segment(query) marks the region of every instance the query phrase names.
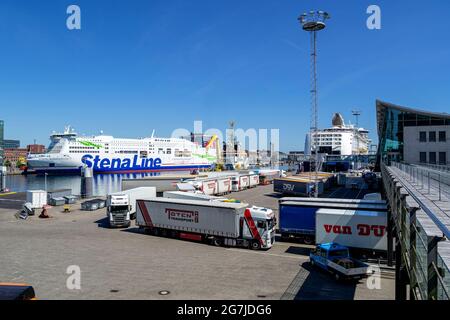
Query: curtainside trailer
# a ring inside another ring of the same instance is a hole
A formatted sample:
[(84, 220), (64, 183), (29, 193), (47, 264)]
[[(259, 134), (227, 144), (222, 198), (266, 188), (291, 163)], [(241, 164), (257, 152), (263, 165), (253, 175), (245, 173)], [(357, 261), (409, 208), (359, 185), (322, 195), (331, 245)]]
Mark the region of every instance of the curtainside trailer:
[(334, 203), (326, 201), (325, 202), (309, 201), (279, 201), (279, 228), (282, 238), (282, 239), (297, 238), (308, 244), (315, 242), (316, 232), (316, 215), (319, 209), (332, 209), (348, 210), (371, 211), (382, 212), (386, 213), (387, 209), (386, 204), (380, 203), (346, 203), (338, 202)]
[(150, 200), (139, 200), (137, 214), (136, 225), (151, 234), (205, 242), (219, 246), (223, 245), (228, 246), (245, 247), (255, 249), (270, 249), (275, 241), (275, 225), (274, 214), (271, 209), (255, 207), (251, 207), (243, 203), (212, 202), (193, 200), (155, 198)]
[(342, 245), (352, 248), (363, 249), (373, 251), (387, 251), (387, 212), (384, 211), (350, 210), (330, 209), (324, 208), (317, 211), (316, 216), (316, 243), (336, 242)]

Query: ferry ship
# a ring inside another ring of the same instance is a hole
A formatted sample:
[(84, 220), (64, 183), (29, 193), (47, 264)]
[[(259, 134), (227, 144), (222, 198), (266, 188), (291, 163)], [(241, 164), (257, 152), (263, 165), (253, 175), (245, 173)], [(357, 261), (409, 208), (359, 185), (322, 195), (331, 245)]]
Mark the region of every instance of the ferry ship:
[(345, 124), (343, 116), (339, 113), (334, 113), (332, 120), (332, 127), (321, 130), (318, 130), (317, 135), (313, 133), (312, 137), (308, 134), (306, 135), (305, 146), (305, 153), (309, 154), (311, 148), (314, 153), (316, 149), (321, 154), (344, 156), (361, 155), (366, 155), (369, 153), (369, 149), (371, 142), (369, 138), (369, 131), (363, 128), (357, 127), (351, 124)]
[(27, 159), (28, 168), (38, 173), (80, 173), (82, 167), (92, 168), (94, 173), (119, 173), (148, 172), (207, 169), (217, 162), (217, 150), (218, 142), (215, 135), (204, 145), (181, 138), (161, 138), (153, 137), (137, 139), (115, 138), (109, 135), (87, 136), (79, 136), (69, 125), (63, 133), (55, 133), (50, 136), (51, 141), (46, 154), (29, 155)]

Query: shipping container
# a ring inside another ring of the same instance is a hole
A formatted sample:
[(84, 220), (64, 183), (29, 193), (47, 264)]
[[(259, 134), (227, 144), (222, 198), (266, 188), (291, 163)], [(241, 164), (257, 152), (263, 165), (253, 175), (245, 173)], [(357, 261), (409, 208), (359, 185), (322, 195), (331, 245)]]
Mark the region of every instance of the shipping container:
[(347, 210), (323, 208), (317, 211), (316, 216), (316, 243), (322, 243), (335, 242), (348, 247), (368, 250), (387, 251), (387, 212), (382, 211)]
[(26, 202), (27, 202), (31, 204), (31, 208), (35, 209), (37, 208), (41, 208), (45, 205), (47, 204), (47, 192), (43, 190), (28, 190), (26, 196)]
[(62, 197), (53, 197), (49, 199), (49, 204), (52, 206), (60, 206), (65, 204), (65, 199)]
[[(313, 191), (315, 187), (315, 181), (303, 178), (280, 178), (278, 179), (274, 179), (274, 192), (276, 192), (288, 195), (306, 196), (310, 195)], [(318, 181), (319, 195), (323, 194), (324, 188), (324, 184), (322, 181)]]

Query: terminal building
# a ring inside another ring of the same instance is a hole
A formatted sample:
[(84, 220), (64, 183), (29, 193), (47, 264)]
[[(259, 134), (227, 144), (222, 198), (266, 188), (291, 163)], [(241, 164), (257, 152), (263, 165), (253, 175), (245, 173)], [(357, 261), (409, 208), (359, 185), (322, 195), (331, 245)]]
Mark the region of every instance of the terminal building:
[(391, 161), (404, 161), (410, 164), (439, 165), (445, 166), (450, 164), (450, 114), (444, 113), (438, 113), (408, 108), (377, 100), (376, 105), (377, 110), (378, 132), (380, 138), (379, 145), (379, 155), (382, 161), (388, 163)]
[(438, 113), (409, 108), (378, 100), (376, 104), (379, 145), (377, 155), (377, 166), (381, 173), (385, 197), (389, 204), (387, 232), (388, 265), (396, 267), (395, 294), (397, 300), (450, 300), (450, 168), (449, 163), (450, 143), (449, 139), (450, 129), (450, 115), (446, 113)]

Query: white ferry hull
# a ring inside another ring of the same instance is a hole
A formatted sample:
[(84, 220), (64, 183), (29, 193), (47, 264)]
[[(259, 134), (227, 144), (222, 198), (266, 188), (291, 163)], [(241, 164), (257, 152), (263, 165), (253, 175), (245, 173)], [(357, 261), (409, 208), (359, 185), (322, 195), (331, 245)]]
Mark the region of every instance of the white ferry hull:
[(28, 168), (39, 173), (71, 173), (80, 174), (82, 167), (92, 168), (94, 173), (123, 173), (168, 171), (202, 169), (210, 168), (217, 159), (216, 149), (211, 147), (217, 138), (211, 139), (207, 146), (205, 147), (184, 139), (168, 138), (117, 139), (109, 136), (77, 137), (75, 133), (67, 131), (63, 134), (52, 134), (48, 154), (30, 155), (27, 160)]

